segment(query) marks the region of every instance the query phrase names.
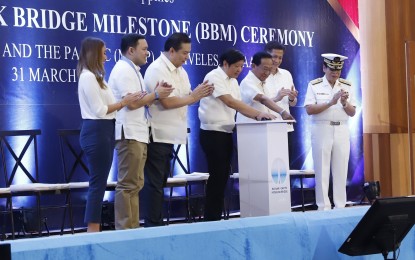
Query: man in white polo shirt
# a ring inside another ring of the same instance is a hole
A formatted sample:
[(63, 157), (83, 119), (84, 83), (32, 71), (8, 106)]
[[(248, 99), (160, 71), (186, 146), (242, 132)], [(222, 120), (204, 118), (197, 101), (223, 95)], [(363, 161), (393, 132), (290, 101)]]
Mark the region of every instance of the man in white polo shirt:
[[(266, 78), (265, 92), (269, 98), (271, 98), (279, 106), (284, 109), (290, 113), (290, 107), (297, 105), (297, 97), (298, 93), (294, 86), (293, 79), (291, 73), (287, 70), (280, 68), (285, 52), (285, 48), (282, 44), (275, 41), (271, 41), (266, 44), (264, 50), (272, 56), (272, 63), (273, 61), (271, 72), (267, 79)], [(288, 131), (290, 132), (294, 131), (293, 124), (288, 124)], [(275, 115), (280, 118), (278, 114), (272, 111)]]
[[(241, 89), (241, 93), (242, 101), (252, 107), (260, 111), (269, 113), (273, 112), (278, 114), (282, 119), (287, 120), (292, 120), (294, 119), (289, 112), (281, 107), (277, 104), (270, 98), (268, 96), (266, 92), (266, 80), (270, 74), (272, 67), (272, 57), (269, 53), (261, 51), (254, 54), (252, 61), (252, 68), (244, 79), (242, 80), (240, 85)], [(238, 121), (252, 120), (251, 119), (247, 119), (244, 115), (238, 114)]]
[(163, 219), (162, 210), (164, 193), (163, 188), (167, 180), (170, 169), (170, 162), (173, 156), (173, 149), (174, 144), (185, 144), (187, 135), (187, 106), (199, 101), (202, 98), (211, 95), (214, 89), (212, 85), (207, 82), (203, 82), (192, 91), (188, 75), (182, 66), (189, 57), (191, 49), (191, 41), (188, 35), (184, 33), (174, 33), (166, 40), (163, 53), (149, 66), (144, 77), (144, 81), (150, 93), (154, 92), (154, 86), (159, 82), (164, 81), (171, 85), (174, 89), (168, 98), (156, 101), (150, 108), (151, 141), (148, 146), (148, 155), (145, 167), (145, 185), (143, 191), (145, 198), (145, 210), (146, 208), (145, 223), (146, 227), (163, 225)]
[(356, 112), (356, 105), (351, 84), (349, 81), (340, 78), (341, 71), (343, 67), (344, 61), (347, 57), (336, 54), (327, 53), (322, 55), (323, 59), (323, 71), (325, 74), (322, 78), (318, 78), (309, 82), (304, 104), (307, 113), (312, 117), (311, 136), (312, 153), (316, 175), (316, 183), (315, 187), (316, 197), (316, 202), (319, 210), (327, 210), (331, 209), (331, 205), (328, 195), (330, 172), (332, 173), (333, 189), (333, 201), (336, 208), (341, 208), (345, 207), (346, 201), (346, 186), (350, 148), (348, 121), (349, 117), (353, 117)]
[(207, 183), (204, 216), (204, 221), (216, 221), (221, 219), (223, 207), (226, 184), (228, 180), (233, 149), (233, 141), (232, 134), (235, 127), (235, 115), (237, 111), (249, 118), (256, 120), (266, 120), (275, 119), (275, 116), (255, 109), (240, 101), (241, 97), (237, 79), (243, 68), (245, 60), (244, 54), (235, 49), (228, 49), (219, 56), (219, 67), (209, 72), (204, 78), (215, 85), (215, 89), (212, 95), (201, 100), (198, 112), (201, 124), (200, 127), (200, 144), (205, 154), (208, 166), (208, 170), (210, 175)]
[(143, 98), (125, 107), (117, 112), (115, 134), (118, 163), (118, 180), (116, 188), (115, 201), (115, 229), (130, 229), (139, 227), (139, 192), (142, 188), (144, 184), (144, 166), (147, 155), (147, 144), (149, 140), (148, 125), (148, 106), (157, 98), (165, 98), (174, 90), (166, 84), (159, 84), (155, 92), (148, 94), (146, 92), (143, 79), (140, 72), (140, 66), (146, 64), (148, 53), (148, 46), (144, 36), (136, 34), (127, 34), (122, 37), (121, 44), (122, 57), (116, 64), (111, 72), (109, 79), (109, 84), (117, 100), (121, 100), (128, 93), (141, 92)]

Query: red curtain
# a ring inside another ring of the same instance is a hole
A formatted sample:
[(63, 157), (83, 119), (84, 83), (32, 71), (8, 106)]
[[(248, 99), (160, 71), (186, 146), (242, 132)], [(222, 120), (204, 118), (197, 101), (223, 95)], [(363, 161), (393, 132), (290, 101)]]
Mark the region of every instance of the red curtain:
[(359, 26), (358, 5), (358, 0), (338, 0), (338, 1), (345, 11), (355, 24), (358, 28)]

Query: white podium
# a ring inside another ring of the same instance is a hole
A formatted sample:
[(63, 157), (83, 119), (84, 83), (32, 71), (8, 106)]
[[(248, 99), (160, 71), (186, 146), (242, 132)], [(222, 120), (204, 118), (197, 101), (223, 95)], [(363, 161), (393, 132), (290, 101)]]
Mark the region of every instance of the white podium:
[(288, 146), (287, 131), (287, 123), (296, 122), (293, 120), (272, 120), (270, 121), (249, 121), (237, 122), (237, 133), (238, 153), (239, 171), (240, 209), (241, 217), (260, 216), (272, 215), (284, 212), (291, 212), (290, 184)]

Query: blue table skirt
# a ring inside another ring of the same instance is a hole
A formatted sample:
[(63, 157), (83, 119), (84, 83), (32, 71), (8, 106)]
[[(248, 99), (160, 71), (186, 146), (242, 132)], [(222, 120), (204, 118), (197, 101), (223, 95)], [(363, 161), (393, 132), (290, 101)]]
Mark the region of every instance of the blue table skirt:
[[(163, 227), (143, 228), (134, 230), (112, 231), (90, 234), (84, 233), (80, 234), (28, 239), (11, 241), (12, 260), (41, 259), (125, 259), (273, 259), (351, 259), (351, 257), (338, 253), (338, 249), (368, 209), (368, 207), (353, 207), (349, 208), (327, 211), (318, 211), (286, 213), (273, 216), (245, 218), (214, 222), (183, 224), (177, 224)], [(399, 259), (415, 259), (415, 238), (413, 228), (403, 242), (401, 246)], [(382, 255), (371, 255), (362, 257), (353, 257), (353, 259), (382, 259)]]

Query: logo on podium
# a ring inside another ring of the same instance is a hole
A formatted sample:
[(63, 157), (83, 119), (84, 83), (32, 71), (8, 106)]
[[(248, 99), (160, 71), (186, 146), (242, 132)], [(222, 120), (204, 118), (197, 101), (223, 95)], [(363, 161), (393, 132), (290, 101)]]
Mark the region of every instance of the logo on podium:
[(287, 172), (287, 168), (284, 162), (281, 158), (276, 158), (273, 162), (271, 168), (271, 175), (274, 182), (274, 183), (279, 184), (284, 184), (287, 178), (288, 173)]

